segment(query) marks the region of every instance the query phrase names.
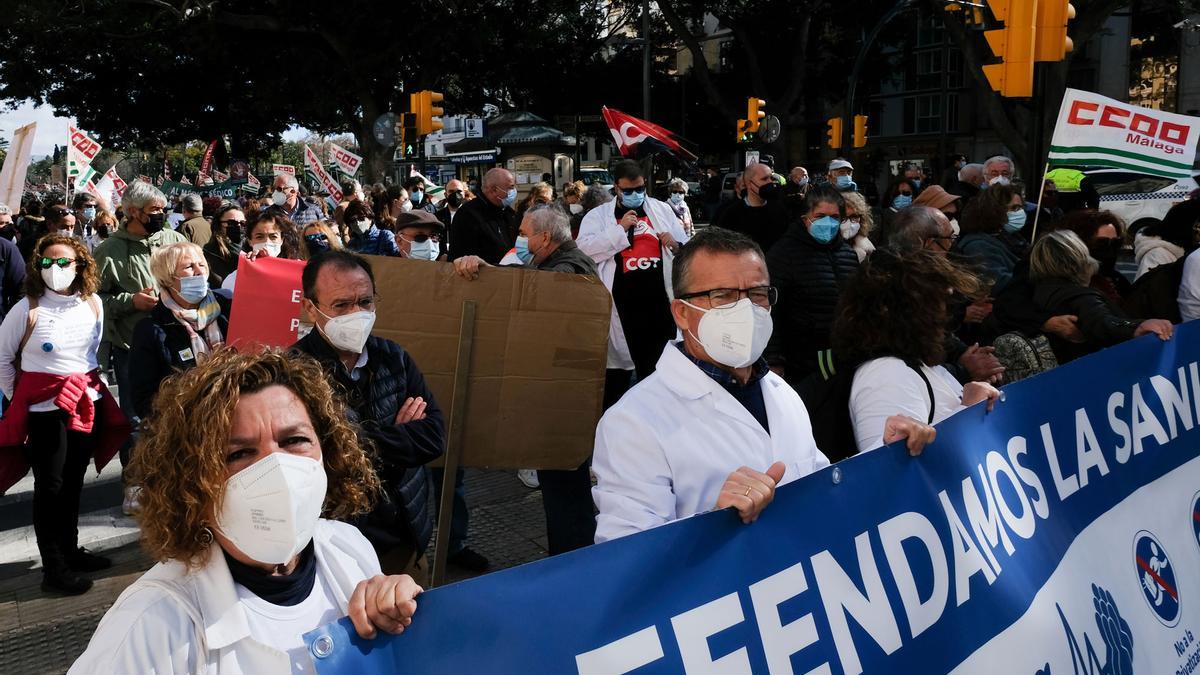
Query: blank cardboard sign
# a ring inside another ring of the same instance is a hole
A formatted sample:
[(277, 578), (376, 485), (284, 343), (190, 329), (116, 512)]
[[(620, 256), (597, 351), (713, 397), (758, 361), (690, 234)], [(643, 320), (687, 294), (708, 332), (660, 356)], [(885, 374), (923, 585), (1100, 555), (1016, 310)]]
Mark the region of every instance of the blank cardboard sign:
[(597, 278), (513, 268), (485, 268), (474, 282), (457, 277), (451, 264), (371, 256), (379, 298), (373, 335), (394, 341), (410, 352), (427, 380), (448, 420), (455, 418), (451, 409), (463, 303), (477, 302), (473, 347), (469, 361), (460, 465), (470, 467), (576, 469), (592, 451), (596, 425), (601, 412), (612, 296)]

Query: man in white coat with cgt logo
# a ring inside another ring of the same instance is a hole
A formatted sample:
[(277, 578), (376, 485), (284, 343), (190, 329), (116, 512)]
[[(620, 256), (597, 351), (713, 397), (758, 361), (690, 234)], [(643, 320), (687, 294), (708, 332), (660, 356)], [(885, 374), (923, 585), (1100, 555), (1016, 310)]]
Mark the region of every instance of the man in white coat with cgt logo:
[[(772, 500), (776, 486), (799, 478), (830, 465), (814, 442), (809, 416), (798, 394), (781, 378), (770, 371), (762, 354), (772, 332), (771, 308), (777, 300), (760, 247), (744, 235), (719, 228), (708, 228), (697, 234), (673, 259), (671, 316), (684, 338), (665, 345), (653, 374), (636, 385), (602, 417), (597, 430), (593, 467), (598, 483), (592, 490), (599, 513), (595, 540), (599, 543), (710, 510), (734, 507), (744, 522), (751, 523)], [(907, 417), (893, 416), (886, 421), (885, 442), (907, 438), (909, 451), (915, 455), (935, 437), (933, 428)]]

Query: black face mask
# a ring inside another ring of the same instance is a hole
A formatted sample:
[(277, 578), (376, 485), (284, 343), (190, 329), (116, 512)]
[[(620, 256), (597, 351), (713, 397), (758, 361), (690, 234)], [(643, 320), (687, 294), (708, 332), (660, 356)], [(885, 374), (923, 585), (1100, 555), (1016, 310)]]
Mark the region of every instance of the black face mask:
[(16, 231), (15, 227), (11, 224), (10, 224), (0, 228), (0, 237), (11, 241), (15, 238)]
[(774, 181), (758, 187), (758, 193), (760, 198), (768, 201), (777, 197), (779, 190), (779, 185)]
[(1114, 265), (1121, 250), (1121, 241), (1116, 238), (1105, 238), (1093, 241), (1089, 247), (1089, 254), (1099, 262), (1102, 267), (1109, 268)]
[(153, 214), (147, 214), (148, 220), (144, 227), (148, 234), (153, 234), (162, 230), (165, 222), (165, 214), (161, 212)]
[(455, 192), (450, 194), (446, 197), (446, 201), (449, 206), (454, 208), (458, 208), (462, 203), (463, 199), (461, 193)]
[(242, 233), (240, 225), (226, 224), (226, 235), (230, 242), (238, 243), (242, 238)]

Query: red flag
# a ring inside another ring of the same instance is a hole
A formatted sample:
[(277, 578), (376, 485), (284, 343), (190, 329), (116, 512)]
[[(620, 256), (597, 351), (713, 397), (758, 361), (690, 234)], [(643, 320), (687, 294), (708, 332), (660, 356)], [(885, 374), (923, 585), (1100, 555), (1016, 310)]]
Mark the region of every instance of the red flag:
[(697, 161), (698, 157), (680, 144), (678, 136), (670, 131), (650, 122), (629, 115), (614, 109), (603, 107), (602, 114), (622, 155), (628, 157), (641, 157), (659, 152), (664, 152), (678, 157), (689, 162)]
[(209, 175), (214, 151), (215, 151), (217, 140), (212, 140), (208, 146), (203, 156), (199, 170), (198, 177), (201, 176)]

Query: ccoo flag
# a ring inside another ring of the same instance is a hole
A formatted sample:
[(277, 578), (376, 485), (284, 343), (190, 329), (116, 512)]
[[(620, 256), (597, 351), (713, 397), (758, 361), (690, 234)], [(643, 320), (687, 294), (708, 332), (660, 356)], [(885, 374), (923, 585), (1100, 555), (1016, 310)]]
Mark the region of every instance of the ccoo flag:
[(622, 155), (626, 157), (638, 158), (661, 152), (667, 153), (689, 162), (695, 161), (699, 158), (680, 144), (680, 138), (672, 132), (657, 125), (616, 110), (603, 107), (602, 114)]
[(1059, 114), (1048, 155), (1049, 167), (1110, 167), (1175, 178), (1190, 177), (1200, 131), (1200, 118), (1149, 109), (1127, 104), (1086, 91), (1067, 89)]

